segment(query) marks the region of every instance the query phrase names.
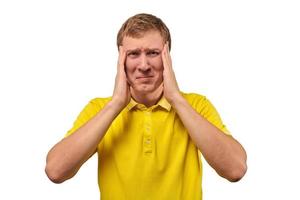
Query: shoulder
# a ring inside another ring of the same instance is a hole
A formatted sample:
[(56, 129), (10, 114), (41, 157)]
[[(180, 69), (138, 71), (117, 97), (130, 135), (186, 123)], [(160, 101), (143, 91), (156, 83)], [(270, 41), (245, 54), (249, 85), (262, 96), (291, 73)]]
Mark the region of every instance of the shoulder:
[(92, 99), (91, 99), (88, 104), (92, 105), (96, 107), (103, 108), (105, 104), (106, 104), (110, 101), (112, 97), (96, 97)]
[(85, 106), (82, 111), (82, 113), (84, 113), (89, 116), (93, 116), (94, 115), (102, 109), (103, 109), (103, 108), (111, 99), (111, 97), (98, 97), (94, 98), (90, 100), (89, 101)]
[(182, 95), (195, 110), (203, 114), (212, 110), (215, 110), (214, 106), (208, 98), (204, 95), (196, 93), (189, 93), (181, 92)]
[(182, 95), (197, 112), (215, 126), (217, 127), (225, 133), (229, 135), (231, 134), (223, 123), (221, 118), (218, 112), (214, 106), (206, 96), (195, 93), (185, 93), (181, 92)]
[(207, 100), (206, 96), (205, 96), (201, 94), (195, 93), (191, 93), (181, 92), (182, 96), (191, 104), (193, 104), (206, 101)]

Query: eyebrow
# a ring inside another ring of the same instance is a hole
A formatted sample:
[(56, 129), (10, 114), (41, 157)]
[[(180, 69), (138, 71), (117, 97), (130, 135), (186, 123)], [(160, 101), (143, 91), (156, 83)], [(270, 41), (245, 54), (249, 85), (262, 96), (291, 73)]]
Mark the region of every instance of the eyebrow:
[[(139, 52), (142, 50), (139, 48), (135, 48), (137, 49), (130, 49), (126, 52), (128, 53), (133, 52)], [(156, 48), (146, 48), (145, 51), (162, 51), (160, 49)]]

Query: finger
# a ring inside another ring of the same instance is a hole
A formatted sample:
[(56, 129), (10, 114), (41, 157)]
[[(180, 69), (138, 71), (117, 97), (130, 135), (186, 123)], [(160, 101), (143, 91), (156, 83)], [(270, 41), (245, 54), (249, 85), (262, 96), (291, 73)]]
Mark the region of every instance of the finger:
[(164, 68), (167, 70), (171, 70), (171, 62), (168, 50), (168, 45), (167, 43), (164, 45), (163, 54), (162, 56)]
[(119, 54), (118, 63), (118, 67), (120, 70), (124, 70), (126, 55), (125, 51), (124, 50), (123, 46), (119, 46)]
[(169, 63), (170, 67), (172, 67), (172, 62), (170, 52), (169, 46), (169, 42), (167, 42), (166, 45), (166, 51), (167, 59)]
[(162, 60), (163, 62), (164, 70), (169, 70), (167, 68), (169, 67), (167, 66), (168, 64), (166, 57), (166, 45), (165, 43), (162, 53)]
[(166, 44), (166, 49), (169, 53), (169, 41), (167, 41)]
[(119, 64), (121, 59), (122, 53), (122, 48), (124, 47), (120, 46), (119, 47), (118, 51), (119, 50), (118, 54), (119, 52), (118, 57), (118, 66)]

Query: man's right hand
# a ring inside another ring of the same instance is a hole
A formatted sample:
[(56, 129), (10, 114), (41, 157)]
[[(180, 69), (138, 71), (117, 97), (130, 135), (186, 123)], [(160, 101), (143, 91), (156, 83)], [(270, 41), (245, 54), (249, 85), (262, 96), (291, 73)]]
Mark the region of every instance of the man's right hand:
[(129, 82), (128, 84), (125, 68), (126, 53), (122, 46), (119, 46), (119, 52), (117, 74), (116, 73), (115, 84), (112, 99), (112, 103), (113, 101), (115, 105), (117, 105), (120, 110), (121, 110), (128, 105), (127, 104), (130, 102), (131, 97), (130, 90)]
[(56, 144), (49, 152), (47, 156), (47, 162), (45, 170), (50, 180), (56, 183), (60, 183), (74, 176), (85, 161), (91, 157), (97, 150), (97, 146), (101, 141), (113, 121), (129, 102), (131, 97), (130, 92), (130, 87), (127, 81), (127, 78), (125, 70), (125, 66), (126, 54), (122, 47), (120, 47), (119, 52), (118, 67), (112, 101), (105, 106), (93, 117), (72, 134)]

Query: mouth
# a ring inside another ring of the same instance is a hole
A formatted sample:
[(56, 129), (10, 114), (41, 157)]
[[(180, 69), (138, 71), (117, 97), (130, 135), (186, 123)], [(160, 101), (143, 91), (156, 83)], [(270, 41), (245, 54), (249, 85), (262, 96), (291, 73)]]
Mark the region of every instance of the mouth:
[(148, 79), (149, 79), (153, 77), (154, 76), (143, 76), (135, 78), (141, 80)]

